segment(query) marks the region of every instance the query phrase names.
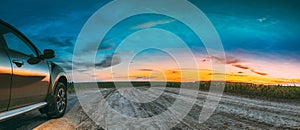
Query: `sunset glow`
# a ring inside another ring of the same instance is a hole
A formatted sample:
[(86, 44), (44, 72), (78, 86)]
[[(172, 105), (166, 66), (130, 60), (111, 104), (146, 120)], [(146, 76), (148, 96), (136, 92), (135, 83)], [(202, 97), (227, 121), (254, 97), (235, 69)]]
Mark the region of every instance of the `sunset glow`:
[[(299, 65), (296, 63), (285, 64), (281, 64), (281, 62), (272, 61), (266, 62), (268, 61), (261, 59), (260, 61), (258, 58), (254, 61), (254, 57), (250, 57), (243, 60), (238, 57), (235, 59), (227, 59), (227, 63), (222, 65), (226, 66), (226, 74), (214, 72), (210, 66), (213, 63), (205, 56), (198, 56), (196, 61), (198, 62), (198, 68), (179, 68), (175, 62), (171, 60), (164, 60), (161, 65), (157, 65), (156, 62), (150, 63), (143, 63), (142, 61), (135, 66), (130, 64), (129, 68), (128, 72), (124, 69), (128, 68), (126, 65), (121, 64), (111, 68), (102, 70), (98, 70), (96, 76), (96, 80), (101, 81), (162, 81), (188, 82), (201, 81), (212, 81), (212, 75), (218, 75), (225, 76), (227, 82), (241, 82), (259, 84), (269, 84), (296, 85), (300, 84), (300, 80), (298, 76), (300, 72), (297, 68)], [(123, 72), (118, 69), (123, 69), (125, 73), (115, 73), (118, 72)], [(285, 71), (281, 71), (280, 68), (286, 68)], [(115, 70), (114, 76), (112, 70)], [(167, 61), (169, 63), (163, 63)]]
[[(1, 19), (15, 26), (37, 45), (41, 50), (50, 48), (56, 50), (56, 57), (53, 61), (64, 68), (73, 82), (108, 81), (174, 81), (178, 82), (209, 81), (213, 80), (211, 75), (222, 77), (224, 81), (235, 82), (243, 82), (259, 84), (271, 84), (294, 85), (300, 86), (300, 48), (299, 44), (300, 38), (299, 14), (298, 1), (271, 0), (261, 1), (225, 1), (215, 0), (211, 1), (193, 0), (189, 1), (201, 10), (207, 16), (220, 38), (223, 48), (216, 50), (205, 45), (202, 36), (198, 37), (191, 27), (181, 21), (170, 16), (152, 13), (135, 15), (121, 20), (106, 33), (102, 41), (90, 41), (94, 38), (99, 38), (98, 32), (106, 25), (110, 25), (112, 20), (115, 16), (99, 16), (94, 26), (101, 28), (88, 33), (86, 39), (78, 39), (78, 34), (95, 11), (110, 1), (99, 1), (93, 0), (89, 2), (72, 2), (62, 1), (56, 6), (47, 7), (53, 3), (51, 1), (35, 2), (21, 2), (17, 5), (13, 2), (7, 1), (1, 5)], [(74, 49), (78, 40), (84, 43), (79, 50), (80, 60), (73, 61)], [(224, 51), (226, 59), (210, 55), (209, 51), (219, 52)], [(195, 17), (179, 10), (172, 13), (179, 15), (175, 17)], [(225, 71), (221, 73), (211, 68), (214, 64), (224, 66)], [(26, 75), (33, 75), (32, 72), (20, 72), (16, 71), (15, 74)], [(134, 7), (134, 2), (127, 6)], [(204, 27), (204, 31), (211, 31)]]

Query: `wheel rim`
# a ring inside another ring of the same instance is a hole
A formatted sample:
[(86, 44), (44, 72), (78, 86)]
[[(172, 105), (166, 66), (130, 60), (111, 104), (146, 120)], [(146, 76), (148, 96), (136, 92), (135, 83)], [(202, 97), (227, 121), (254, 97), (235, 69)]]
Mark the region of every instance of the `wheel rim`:
[(66, 93), (64, 89), (62, 88), (61, 87), (58, 91), (57, 96), (57, 108), (59, 113), (62, 113), (64, 110), (66, 106)]

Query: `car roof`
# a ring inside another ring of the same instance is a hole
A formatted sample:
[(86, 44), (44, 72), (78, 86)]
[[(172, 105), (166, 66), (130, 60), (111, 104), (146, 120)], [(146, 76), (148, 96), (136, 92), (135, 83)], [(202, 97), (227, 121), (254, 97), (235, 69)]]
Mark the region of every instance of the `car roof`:
[(5, 20), (0, 19), (0, 22), (6, 24), (8, 23), (4, 21)]
[(1, 19), (0, 18), (0, 23), (18, 32), (19, 33), (21, 32), (16, 28), (8, 23)]

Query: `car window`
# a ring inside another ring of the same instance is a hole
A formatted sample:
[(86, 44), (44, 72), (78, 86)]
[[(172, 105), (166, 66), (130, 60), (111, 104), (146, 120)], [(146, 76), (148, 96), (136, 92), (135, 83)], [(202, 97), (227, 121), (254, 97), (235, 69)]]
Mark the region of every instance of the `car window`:
[(23, 40), (18, 37), (18, 36), (11, 32), (9, 32), (4, 34), (3, 33), (3, 37), (7, 45), (8, 49), (10, 49), (24, 54), (29, 56), (33, 56), (35, 57), (38, 55), (35, 52), (34, 48)]
[(0, 48), (4, 48), (6, 46), (5, 42), (2, 37), (3, 32), (4, 33), (6, 29), (5, 29), (4, 25), (0, 24)]

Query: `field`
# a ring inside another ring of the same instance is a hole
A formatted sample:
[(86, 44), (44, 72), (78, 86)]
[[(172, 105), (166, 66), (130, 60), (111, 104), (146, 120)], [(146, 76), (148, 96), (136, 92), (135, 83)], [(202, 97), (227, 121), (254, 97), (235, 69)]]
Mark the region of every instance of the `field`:
[[(240, 96), (253, 97), (261, 98), (266, 99), (291, 99), (295, 100), (300, 99), (300, 87), (292, 86), (272, 85), (261, 85), (245, 83), (237, 83), (227, 82), (225, 85), (224, 92), (228, 94), (232, 94)], [(182, 84), (182, 86), (188, 86), (195, 85), (196, 83), (188, 82), (183, 83), (177, 82), (166, 82), (166, 87), (176, 88), (180, 88)], [(99, 89), (100, 88), (115, 88), (115, 86), (114, 82), (98, 82)], [(199, 86), (199, 90), (204, 91), (208, 91), (210, 87), (211, 82), (200, 82), (196, 84), (200, 85)], [(145, 87), (150, 87), (152, 83), (148, 82), (131, 82), (132, 86), (137, 87), (141, 86)], [(69, 89), (69, 92), (74, 92), (74, 83), (69, 83), (68, 85)], [(122, 87), (126, 87), (125, 83), (129, 83), (127, 82), (118, 82)]]

